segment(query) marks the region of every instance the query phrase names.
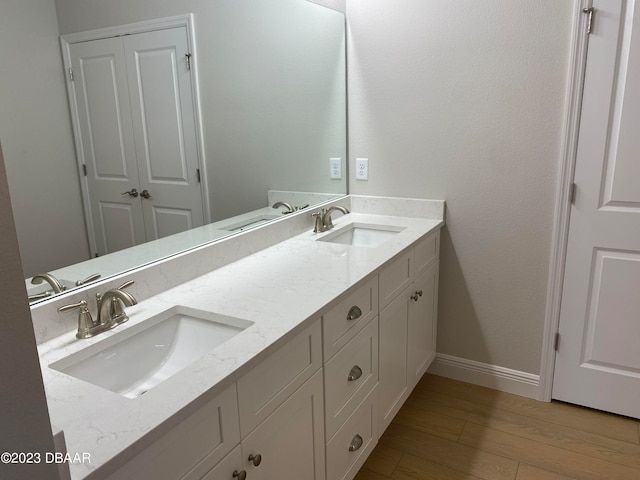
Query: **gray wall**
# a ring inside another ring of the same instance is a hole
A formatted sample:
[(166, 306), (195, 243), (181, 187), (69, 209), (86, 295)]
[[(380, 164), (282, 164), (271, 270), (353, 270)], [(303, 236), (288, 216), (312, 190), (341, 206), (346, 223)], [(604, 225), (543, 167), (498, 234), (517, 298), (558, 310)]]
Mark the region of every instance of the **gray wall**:
[(0, 464), (0, 478), (16, 480), (38, 479), (53, 480), (58, 478), (57, 465), (45, 463), (45, 452), (54, 452), (53, 442), (49, 417), (31, 320), (24, 283), (3, 158), (0, 148), (0, 263), (2, 270), (0, 277), (0, 303), (2, 307), (2, 344), (0, 351), (0, 452), (39, 452), (43, 461), (39, 464), (12, 465)]
[(447, 226), (442, 235), (438, 352), (531, 373), (539, 374), (555, 190), (557, 182), (568, 70), (572, 1), (477, 0), (348, 0), (346, 13), (350, 30), (349, 63), (350, 158), (352, 170), (355, 157), (370, 158), (369, 182), (350, 181), (350, 193), (446, 199), (447, 205)]
[(0, 7), (0, 56), (3, 60), (3, 67), (0, 71), (0, 138), (3, 146), (25, 276), (31, 276), (41, 271), (50, 270), (89, 259), (89, 252), (82, 208), (82, 204), (61, 56), (54, 0), (4, 0)]

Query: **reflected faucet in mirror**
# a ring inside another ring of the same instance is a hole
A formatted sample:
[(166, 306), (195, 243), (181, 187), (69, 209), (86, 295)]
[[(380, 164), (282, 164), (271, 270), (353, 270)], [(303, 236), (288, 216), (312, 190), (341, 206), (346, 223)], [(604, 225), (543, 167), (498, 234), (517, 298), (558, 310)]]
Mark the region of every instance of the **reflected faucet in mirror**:
[(43, 283), (43, 282), (47, 282), (51, 287), (54, 293), (60, 293), (66, 290), (67, 287), (60, 282), (55, 276), (49, 273), (44, 273), (33, 276), (31, 280), (31, 284), (35, 285), (39, 285)]

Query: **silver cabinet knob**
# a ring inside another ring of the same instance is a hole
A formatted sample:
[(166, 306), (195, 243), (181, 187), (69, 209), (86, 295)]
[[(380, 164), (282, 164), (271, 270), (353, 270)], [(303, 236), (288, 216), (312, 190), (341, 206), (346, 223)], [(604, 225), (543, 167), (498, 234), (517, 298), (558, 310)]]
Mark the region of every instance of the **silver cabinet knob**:
[(358, 365), (354, 365), (356, 366), (353, 366), (348, 376), (348, 381), (354, 381), (359, 379), (362, 375), (362, 370)]
[(152, 197), (149, 191), (145, 189), (140, 194), (141, 197), (147, 199), (151, 198)]
[(349, 311), (347, 316), (347, 320), (354, 320), (362, 316), (362, 310), (357, 306), (353, 306)]
[(352, 452), (359, 450), (363, 444), (363, 439), (360, 435), (356, 434), (353, 438), (349, 446), (349, 451)]
[(121, 193), (122, 196), (127, 195), (134, 198), (138, 197), (139, 193), (138, 193), (137, 189), (134, 188), (129, 191)]
[(232, 473), (233, 478), (237, 478), (239, 480), (246, 480), (247, 474), (245, 470), (237, 471), (237, 470)]
[(261, 464), (262, 458), (261, 454), (251, 454), (250, 456), (249, 454), (248, 460), (251, 461), (253, 465), (257, 467), (258, 466)]
[(421, 290), (417, 291), (416, 291), (414, 295), (411, 296), (411, 299), (417, 302), (422, 295), (423, 295), (423, 291)]

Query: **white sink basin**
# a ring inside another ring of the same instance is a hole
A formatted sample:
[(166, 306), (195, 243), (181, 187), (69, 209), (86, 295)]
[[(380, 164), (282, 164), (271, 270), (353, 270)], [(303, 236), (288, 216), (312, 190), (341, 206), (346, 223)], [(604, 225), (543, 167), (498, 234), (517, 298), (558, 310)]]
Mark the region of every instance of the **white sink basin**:
[(130, 398), (136, 398), (191, 364), (223, 343), (251, 326), (253, 322), (181, 306), (175, 306), (103, 341), (51, 364), (51, 368)]
[(400, 227), (388, 225), (363, 224), (359, 223), (351, 223), (317, 240), (320, 241), (357, 246), (374, 247), (378, 246), (394, 236), (406, 227)]

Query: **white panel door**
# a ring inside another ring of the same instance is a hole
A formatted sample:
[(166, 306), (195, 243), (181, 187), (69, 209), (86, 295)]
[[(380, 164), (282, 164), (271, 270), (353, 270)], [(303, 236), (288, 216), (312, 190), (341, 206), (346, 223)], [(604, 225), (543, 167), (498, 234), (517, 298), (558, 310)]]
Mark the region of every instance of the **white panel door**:
[(192, 90), (189, 52), (186, 28), (181, 27), (138, 34), (124, 37), (125, 55), (126, 59), (141, 192), (146, 190), (151, 197), (143, 196), (141, 201), (144, 212), (145, 229), (148, 241), (163, 237), (205, 224), (201, 186), (198, 180), (198, 155), (197, 148), (194, 98)]
[(640, 418), (640, 133), (640, 15), (635, 0), (596, 0), (594, 26), (589, 42), (575, 178), (577, 193), (571, 215), (560, 323), (560, 340), (556, 361), (552, 396), (557, 399), (634, 417)]
[(139, 188), (138, 172), (131, 117), (125, 59), (120, 37), (73, 44), (69, 46), (74, 76), (72, 87), (74, 93), (80, 136), (79, 143), (86, 168), (89, 194), (88, 202), (90, 206), (89, 223), (94, 225), (90, 235), (95, 242), (96, 253), (101, 255), (132, 246), (145, 241), (140, 198), (121, 194)]

